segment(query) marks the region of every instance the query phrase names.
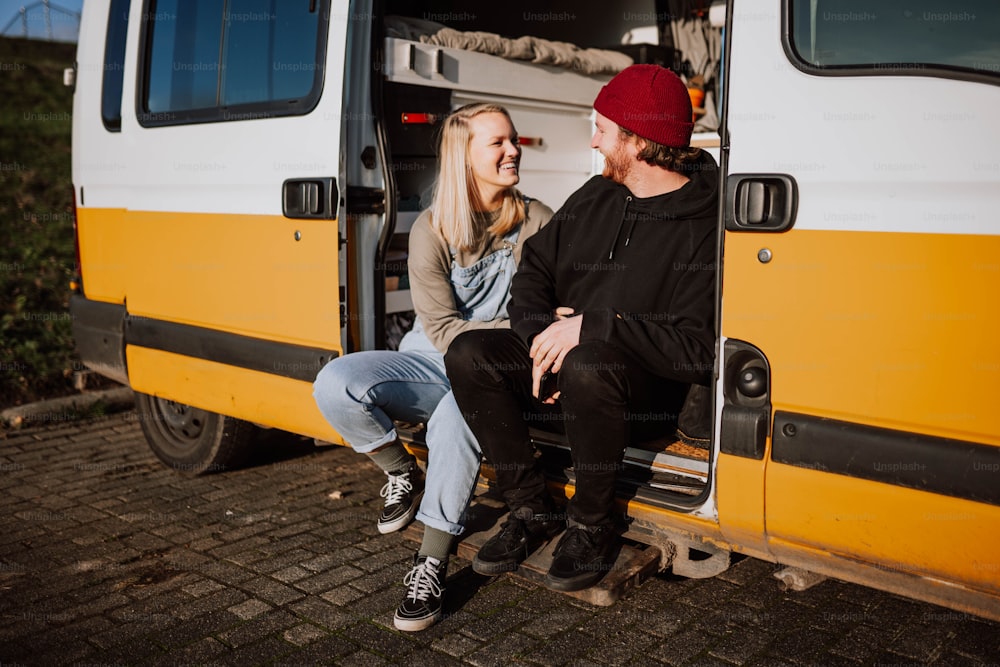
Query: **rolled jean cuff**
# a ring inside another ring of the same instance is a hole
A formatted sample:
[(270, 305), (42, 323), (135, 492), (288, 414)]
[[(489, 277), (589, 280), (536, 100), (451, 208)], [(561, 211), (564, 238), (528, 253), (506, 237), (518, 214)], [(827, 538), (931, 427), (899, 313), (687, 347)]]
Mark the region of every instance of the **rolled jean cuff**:
[(368, 454), (396, 440), (398, 436), (395, 428), (391, 428), (389, 432), (379, 439), (371, 443), (360, 445), (351, 445), (352, 449), (359, 453)]
[(465, 527), (461, 524), (456, 524), (440, 519), (428, 516), (419, 510), (415, 518), (426, 526), (441, 531), (446, 532), (454, 536), (458, 536), (462, 534)]

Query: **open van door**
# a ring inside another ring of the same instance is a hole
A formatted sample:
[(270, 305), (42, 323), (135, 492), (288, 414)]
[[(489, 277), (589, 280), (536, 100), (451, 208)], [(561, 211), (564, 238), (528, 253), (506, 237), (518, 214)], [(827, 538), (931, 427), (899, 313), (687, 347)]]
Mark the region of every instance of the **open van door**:
[[(139, 393), (144, 430), (158, 436), (176, 465), (200, 439), (199, 414), (226, 416), (319, 436), (335, 437), (311, 400), (311, 383), (322, 364), (342, 351), (340, 251), (342, 106), (348, 15), (348, 0), (280, 2), (148, 0), (144, 2), (112, 2), (110, 10), (86, 12), (81, 40), (74, 155), (83, 292), (88, 304), (112, 304), (123, 309), (128, 383)], [(102, 101), (82, 79), (110, 71), (99, 59), (119, 47), (119, 98), (110, 97), (106, 74)], [(107, 35), (107, 45), (92, 47), (83, 40)], [(107, 114), (117, 101), (119, 117)]]
[(1000, 354), (995, 338), (1000, 325), (1000, 130), (994, 111), (1000, 104), (1000, 6), (987, 0), (952, 3), (909, 2), (906, 9), (873, 9), (871, 3), (785, 0), (765, 4), (735, 0), (728, 29), (727, 157), (722, 328), (725, 344), (724, 375), (747, 370), (727, 393), (721, 428), (723, 455), (761, 463), (765, 470), (762, 523), (768, 549), (776, 560), (955, 607), (978, 608), (996, 618), (1000, 613), (1000, 412), (997, 408)]

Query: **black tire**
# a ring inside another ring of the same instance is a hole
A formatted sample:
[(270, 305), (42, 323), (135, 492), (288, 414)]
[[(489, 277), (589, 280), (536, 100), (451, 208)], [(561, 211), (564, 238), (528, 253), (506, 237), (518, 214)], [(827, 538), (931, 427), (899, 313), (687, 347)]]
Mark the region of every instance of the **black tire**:
[(258, 430), (251, 423), (136, 391), (136, 404), (142, 430), (150, 447), (159, 459), (178, 472), (193, 475), (218, 472), (237, 467), (244, 463), (250, 451), (250, 444)]

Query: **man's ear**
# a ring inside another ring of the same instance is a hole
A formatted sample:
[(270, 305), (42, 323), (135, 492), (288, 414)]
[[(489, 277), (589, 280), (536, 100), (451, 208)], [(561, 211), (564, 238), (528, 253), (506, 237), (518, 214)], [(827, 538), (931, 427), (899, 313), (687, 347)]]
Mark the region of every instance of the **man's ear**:
[(635, 150), (634, 155), (635, 159), (639, 160), (638, 155), (648, 146), (647, 141), (643, 138), (637, 135), (633, 135), (631, 144), (633, 145)]

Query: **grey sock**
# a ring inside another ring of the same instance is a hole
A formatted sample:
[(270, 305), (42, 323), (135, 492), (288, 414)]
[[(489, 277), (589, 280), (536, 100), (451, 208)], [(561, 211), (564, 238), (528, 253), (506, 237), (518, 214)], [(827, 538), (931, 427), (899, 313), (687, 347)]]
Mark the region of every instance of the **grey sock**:
[(449, 557), (450, 549), (454, 536), (444, 531), (425, 526), (422, 542), (418, 552), (419, 555), (429, 556), (445, 562)]
[(414, 461), (413, 457), (398, 440), (382, 448), (368, 454), (372, 461), (387, 473), (398, 473), (407, 470)]

